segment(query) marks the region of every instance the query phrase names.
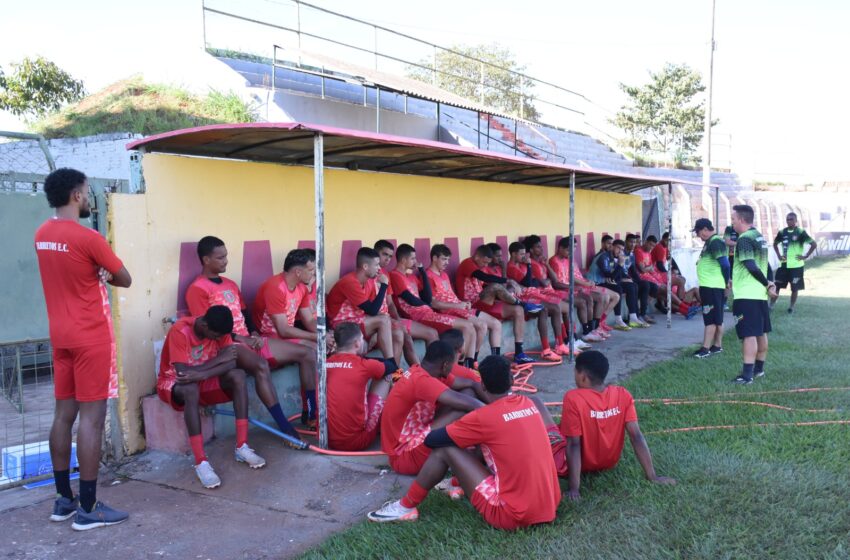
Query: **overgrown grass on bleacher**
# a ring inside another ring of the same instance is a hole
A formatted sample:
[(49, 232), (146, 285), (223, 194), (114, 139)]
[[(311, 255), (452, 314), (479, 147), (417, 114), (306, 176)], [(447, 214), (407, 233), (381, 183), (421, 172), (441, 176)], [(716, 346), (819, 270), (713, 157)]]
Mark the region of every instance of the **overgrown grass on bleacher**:
[(753, 393), (808, 387), (849, 387), (847, 319), (850, 309), (845, 287), (850, 283), (850, 259), (815, 262), (807, 272), (808, 291), (803, 291), (794, 316), (787, 316), (787, 293), (782, 296), (774, 312), (766, 376), (749, 387), (732, 386), (728, 381), (738, 373), (741, 354), (734, 332), (726, 334), (724, 354), (700, 361), (691, 358), (692, 347), (676, 359), (644, 369), (624, 383), (636, 397), (695, 397), (725, 393), (735, 394), (718, 398), (770, 402), (797, 409), (829, 409), (825, 412), (786, 411), (738, 404), (706, 404), (677, 406), (638, 404), (638, 413), (659, 473), (679, 479), (676, 487), (656, 486), (645, 481), (628, 443), (621, 463), (614, 471), (582, 477), (582, 502), (575, 504), (563, 499), (554, 524), (508, 534), (489, 528), (465, 500), (457, 503), (433, 492), (421, 507), (419, 522), (392, 526), (361, 523), (304, 555), (308, 558), (556, 558), (850, 558), (850, 425), (766, 427), (679, 433), (652, 433), (678, 427), (850, 419), (850, 391), (758, 395)]

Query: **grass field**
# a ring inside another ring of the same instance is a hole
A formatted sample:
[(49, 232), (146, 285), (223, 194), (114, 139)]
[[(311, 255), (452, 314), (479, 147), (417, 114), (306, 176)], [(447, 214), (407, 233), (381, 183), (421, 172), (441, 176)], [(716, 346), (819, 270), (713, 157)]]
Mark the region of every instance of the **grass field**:
[[(645, 481), (628, 443), (620, 464), (614, 471), (582, 477), (582, 500), (575, 504), (563, 499), (555, 523), (509, 534), (488, 528), (466, 500), (457, 503), (433, 492), (421, 506), (419, 522), (392, 526), (361, 523), (304, 555), (308, 558), (614, 558), (850, 558), (850, 425), (778, 426), (786, 423), (850, 420), (850, 390), (759, 394), (802, 388), (850, 387), (847, 320), (850, 315), (850, 299), (845, 295), (850, 279), (850, 259), (813, 262), (805, 274), (809, 289), (802, 294), (795, 315), (787, 316), (787, 292), (782, 296), (774, 312), (766, 376), (747, 388), (729, 384), (740, 368), (740, 345), (732, 332), (726, 335), (724, 353), (701, 361), (689, 357), (696, 345), (675, 359), (643, 370), (624, 383), (636, 398), (671, 397), (698, 400), (742, 400), (776, 404), (793, 410), (734, 403), (671, 405), (657, 403), (638, 404), (639, 419), (653, 453), (658, 473), (678, 479), (677, 487), (655, 486)], [(663, 432), (672, 428), (721, 425), (747, 427), (673, 433)]]

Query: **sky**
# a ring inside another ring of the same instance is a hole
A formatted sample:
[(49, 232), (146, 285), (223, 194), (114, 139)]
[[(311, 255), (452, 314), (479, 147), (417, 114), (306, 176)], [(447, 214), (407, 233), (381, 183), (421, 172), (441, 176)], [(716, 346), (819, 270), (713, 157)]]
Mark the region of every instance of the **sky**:
[[(850, 92), (850, 74), (846, 70), (850, 46), (850, 2), (835, 0), (716, 0), (713, 114), (720, 122), (713, 130), (713, 164), (730, 166), (744, 178), (772, 178), (794, 183), (850, 179), (850, 158), (846, 157), (850, 114), (846, 101)], [(511, 50), (530, 75), (580, 93), (590, 99), (602, 120), (626, 102), (618, 84), (640, 85), (667, 62), (685, 63), (705, 73), (708, 67), (711, 0), (558, 0), (466, 0), (430, 0), (426, 3), (382, 0), (312, 0), (314, 4), (442, 45), (494, 43)], [(77, 0), (7, 2), (0, 25), (0, 65), (9, 72), (9, 63), (40, 53), (83, 81), (90, 93), (132, 74), (180, 77), (176, 53), (200, 50), (204, 42), (201, 0)], [(207, 42), (272, 51), (271, 43), (290, 41), (291, 34), (235, 24), (213, 14), (207, 14)], [(207, 0), (208, 6), (296, 27), (298, 14), (290, 0)], [(301, 8), (301, 27), (371, 48), (375, 34), (366, 26), (338, 21), (308, 8)], [(379, 49), (418, 58), (424, 54), (421, 48), (379, 32)], [(0, 114), (0, 129), (22, 129), (25, 125), (7, 114)], [(330, 53), (331, 46), (314, 42), (303, 47)]]

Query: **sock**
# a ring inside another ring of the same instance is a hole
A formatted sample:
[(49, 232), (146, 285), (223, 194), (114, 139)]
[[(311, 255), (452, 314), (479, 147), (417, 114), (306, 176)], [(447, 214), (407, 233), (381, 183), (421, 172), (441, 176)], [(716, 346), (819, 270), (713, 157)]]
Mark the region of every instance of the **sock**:
[[(267, 408), (270, 414), (275, 421), (280, 430), (288, 435), (300, 439), (300, 437), (292, 425), (285, 416), (279, 403)], [(306, 397), (304, 401), (306, 404)]]
[(637, 314), (633, 313), (629, 315), (629, 321), (634, 322), (638, 322), (638, 319)]
[(313, 419), (317, 418), (317, 404), (316, 389), (312, 390), (307, 390), (305, 391), (308, 408), (308, 418)]
[(236, 447), (239, 448), (243, 445), (247, 443), (248, 427), (248, 419), (241, 419), (237, 418), (235, 421), (236, 429)]
[(306, 417), (306, 413), (308, 413), (307, 399), (306, 392), (303, 388), (301, 388), (302, 410), (302, 416)]
[(592, 321), (592, 330), (597, 330), (599, 327), (600, 322), (599, 319), (595, 318)]
[(195, 462), (195, 466), (207, 460), (204, 449), (203, 444), (203, 434), (197, 434), (199, 435), (189, 436), (189, 441), (192, 452), (194, 456)]
[(756, 359), (754, 365), (754, 373), (764, 373), (764, 369), (765, 361)]
[(555, 338), (556, 347), (564, 344), (565, 343), (565, 339), (563, 335), (557, 335)]
[(689, 306), (685, 303), (683, 302), (679, 304), (678, 308), (678, 312), (682, 315), (687, 315), (689, 311)]
[(91, 512), (96, 502), (96, 486), (97, 480), (88, 480), (88, 481), (80, 479), (79, 482), (79, 489), (80, 505), (87, 514)]
[(569, 325), (566, 323), (562, 323), (562, 330), (561, 328), (562, 334), (561, 332), (562, 336), (563, 339), (567, 339), (569, 335)]
[(405, 496), (400, 500), (401, 506), (408, 508), (415, 508), (427, 497), (428, 491), (421, 486), (414, 480)]
[(491, 355), (493, 355), (497, 356), (501, 355), (501, 348), (499, 347), (492, 347), (491, 350)]
[(53, 470), (55, 484), (57, 493), (58, 494), (68, 499), (73, 499), (73, 493), (70, 484), (70, 469), (62, 470)]
[(744, 363), (742, 368), (742, 372), (741, 376), (747, 379), (752, 379), (754, 372), (754, 364), (748, 364)]
[(603, 314), (600, 318), (600, 322), (603, 324), (606, 322), (607, 318), (607, 314)]
[(541, 348), (542, 350), (546, 350), (551, 349), (550, 344), (550, 342), (547, 335), (546, 337), (541, 338)]
[(592, 321), (587, 323), (583, 324), (582, 329), (583, 327), (583, 334), (586, 335), (593, 331)]
[(523, 348), (523, 344), (522, 342), (518, 342), (516, 343), (515, 344), (515, 353), (516, 355), (521, 354), (524, 352)]
[(474, 367), (474, 359), (472, 358), (466, 358), (465, 361), (464, 366), (471, 369)]
[(458, 359), (457, 364), (463, 366), (466, 362), (467, 358), (464, 358), (462, 357)]
[(716, 351), (721, 349), (721, 347), (713, 345), (708, 349), (712, 352), (716, 352)]
[(460, 486), (458, 478), (454, 476), (451, 478), (451, 482), (452, 486), (456, 486), (458, 487)]
[(474, 354), (473, 359), (474, 362), (477, 362), (478, 360), (479, 353), (477, 350)]
[(391, 371), (396, 371), (400, 368), (399, 367), (394, 358), (384, 359), (385, 362), (389, 367)]

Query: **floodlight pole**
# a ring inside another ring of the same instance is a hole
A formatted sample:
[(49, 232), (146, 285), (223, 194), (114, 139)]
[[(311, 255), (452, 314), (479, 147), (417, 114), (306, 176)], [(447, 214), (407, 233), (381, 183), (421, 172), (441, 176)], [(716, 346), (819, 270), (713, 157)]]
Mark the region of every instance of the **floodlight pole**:
[(568, 325), (569, 357), (569, 362), (572, 363), (574, 359), (574, 350), (575, 346), (573, 325), (574, 297), (574, 286), (575, 282), (574, 273), (574, 247), (575, 233), (574, 229), (575, 203), (575, 172), (571, 172), (569, 184), (569, 249), (570, 253), (569, 260), (570, 265), (569, 272), (569, 311), (570, 325)]
[(672, 328), (672, 242), (673, 244), (672, 227), (673, 195), (673, 190), (672, 183), (668, 183), (668, 195), (667, 222), (668, 243), (667, 252), (667, 329)]
[(317, 323), (317, 353), (316, 358), (318, 377), (318, 415), (319, 445), (324, 449), (328, 449), (327, 414), (327, 403), (326, 338), (327, 332), (325, 298), (324, 192), (323, 143), (323, 133), (317, 133), (314, 137), (314, 185), (315, 219), (316, 265)]
[(716, 0), (711, 0), (711, 31), (709, 61), (709, 65), (706, 88), (706, 101), (704, 127), (704, 156), (702, 178), (703, 188), (703, 192), (707, 194), (711, 181), (711, 144), (713, 81), (713, 73), (715, 42), (715, 8)]

